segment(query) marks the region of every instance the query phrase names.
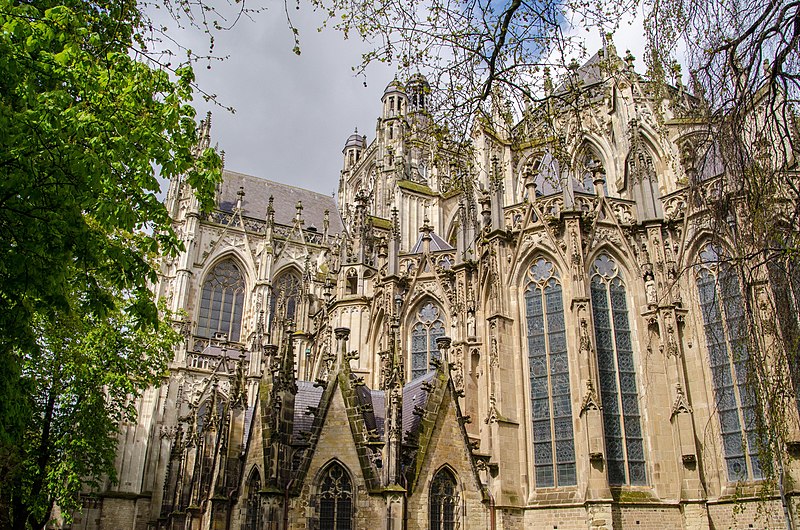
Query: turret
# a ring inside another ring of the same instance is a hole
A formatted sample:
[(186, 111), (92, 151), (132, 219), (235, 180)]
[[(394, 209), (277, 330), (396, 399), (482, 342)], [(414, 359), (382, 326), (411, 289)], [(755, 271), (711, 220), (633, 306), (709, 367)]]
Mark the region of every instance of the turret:
[(366, 145), (366, 137), (358, 134), (357, 127), (353, 134), (349, 136), (343, 149), (344, 161), (343, 170), (348, 171), (354, 167), (359, 160)]
[(406, 91), (409, 101), (409, 112), (417, 112), (426, 110), (428, 108), (429, 99), (428, 97), (431, 91), (430, 86), (426, 78), (420, 74), (414, 74), (409, 80), (406, 85)]
[(401, 116), (407, 110), (407, 97), (403, 86), (396, 78), (387, 85), (382, 98), (383, 108), (382, 119), (389, 119)]

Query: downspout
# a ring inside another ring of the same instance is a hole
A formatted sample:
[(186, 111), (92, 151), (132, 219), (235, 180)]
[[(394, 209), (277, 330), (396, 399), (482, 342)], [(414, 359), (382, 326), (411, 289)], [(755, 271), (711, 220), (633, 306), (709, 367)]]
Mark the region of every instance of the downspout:
[(489, 530), (496, 530), (496, 508), (495, 499), (487, 487), (487, 494), (489, 498), (490, 517), (490, 521)]
[(293, 484), (296, 479), (290, 479), (290, 481), (288, 482), (284, 492), (283, 520), (283, 528), (284, 530), (288, 529), (289, 510), (288, 505), (289, 491)]

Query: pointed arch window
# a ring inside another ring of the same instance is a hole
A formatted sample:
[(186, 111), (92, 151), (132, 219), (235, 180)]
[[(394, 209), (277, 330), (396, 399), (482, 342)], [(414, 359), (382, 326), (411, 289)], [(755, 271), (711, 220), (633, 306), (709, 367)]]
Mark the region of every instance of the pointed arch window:
[(259, 473), (257, 469), (253, 469), (247, 485), (246, 514), (243, 530), (260, 530), (261, 526), (261, 516), (259, 492), (261, 488), (261, 482)]
[(459, 498), (456, 479), (452, 472), (446, 467), (438, 471), (431, 482), (429, 500), (429, 528), (432, 530), (454, 530), (459, 527)]
[(318, 497), (319, 505), (319, 530), (350, 530), (352, 526), (353, 498), (353, 486), (348, 472), (343, 466), (336, 462), (332, 462), (323, 473), (320, 480)]
[(719, 420), (728, 479), (732, 481), (761, 478), (763, 474), (758, 458), (755, 400), (750, 389), (746, 387), (748, 357), (747, 333), (742, 294), (737, 275), (731, 267), (720, 259), (721, 251), (709, 243), (700, 254), (700, 263), (697, 267), (696, 279), (712, 378), (716, 407)]
[(298, 273), (292, 271), (281, 274), (273, 284), (273, 313), (279, 320), (295, 322), (298, 315), (298, 305), (301, 299), (302, 289), (302, 284), (300, 276)]
[(645, 463), (638, 391), (625, 283), (617, 265), (609, 255), (601, 254), (592, 265), (591, 295), (593, 318), (596, 337), (599, 373), (609, 480), (611, 484), (645, 485), (646, 481)]
[(445, 323), (441, 316), (441, 309), (432, 302), (427, 302), (417, 312), (416, 319), (411, 331), (411, 378), (414, 379), (423, 375), (430, 371), (430, 364), (432, 359), (440, 357), (436, 343), (436, 339), (445, 335)]
[[(795, 256), (768, 262), (767, 267), (774, 300), (774, 311), (780, 326), (781, 338), (786, 364), (789, 368), (789, 376), (794, 389), (795, 405), (800, 413), (800, 264)], [(792, 248), (788, 246), (784, 248)]]
[(226, 260), (217, 264), (208, 275), (202, 287), (197, 331), (197, 335), (203, 337), (211, 337), (216, 333), (224, 333), (230, 341), (238, 342), (240, 337), (244, 300), (244, 294), (245, 284), (243, 276), (237, 265), (231, 260)]
[(540, 257), (531, 268), (528, 274), (528, 285), (525, 292), (525, 306), (531, 399), (531, 412), (535, 474), (536, 488), (576, 485), (576, 469), (566, 337), (562, 290), (558, 273), (551, 262)]
[[(574, 185), (574, 189), (585, 193), (596, 194), (593, 169), (597, 166), (602, 167), (601, 157), (592, 147), (584, 146), (580, 155), (577, 159), (576, 178)], [(606, 195), (608, 195), (608, 186), (607, 181), (604, 181), (603, 186)]]

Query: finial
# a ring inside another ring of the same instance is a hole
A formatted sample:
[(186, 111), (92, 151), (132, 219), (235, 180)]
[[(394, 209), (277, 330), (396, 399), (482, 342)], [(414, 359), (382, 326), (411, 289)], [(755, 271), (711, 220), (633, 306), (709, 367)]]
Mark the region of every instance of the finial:
[(244, 187), (240, 186), (238, 191), (237, 192), (237, 196), (238, 196), (236, 204), (236, 210), (241, 211), (243, 199), (245, 195)]
[(302, 213), (303, 209), (302, 201), (298, 200), (295, 207), (296, 208), (295, 223), (296, 227), (302, 226), (304, 222), (302, 217)]
[(267, 209), (267, 221), (272, 222), (274, 218), (274, 199), (273, 195), (270, 195), (269, 197)]
[(632, 54), (630, 50), (626, 50), (626, 54), (624, 58), (624, 59), (627, 64), (629, 70), (632, 71), (634, 70), (634, 64), (635, 58)]

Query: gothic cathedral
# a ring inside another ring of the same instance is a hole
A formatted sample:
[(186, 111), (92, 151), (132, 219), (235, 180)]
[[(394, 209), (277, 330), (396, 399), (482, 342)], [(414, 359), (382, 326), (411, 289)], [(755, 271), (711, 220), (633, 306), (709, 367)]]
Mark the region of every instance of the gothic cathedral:
[[(740, 373), (747, 353), (742, 307), (747, 296), (722, 260), (726, 242), (710, 237), (705, 215), (688, 189), (711, 194), (722, 170), (701, 160), (698, 124), (687, 117), (696, 100), (679, 87), (654, 92), (626, 61), (601, 51), (573, 73), (581, 91), (549, 86), (556, 96), (543, 106), (530, 105), (513, 124), (500, 103), (494, 116), (476, 119), (466, 146), (447, 148), (425, 134), (432, 89), (421, 75), (386, 87), (373, 140), (355, 133), (346, 140), (338, 198), (225, 170), (214, 211), (203, 215), (185, 181), (172, 181), (166, 200), (185, 251), (164, 261), (156, 294), (181, 315), (175, 324), (185, 336), (160, 387), (148, 390), (138, 401), (138, 422), (121, 426), (117, 482), (87, 499), (71, 528), (148, 530), (543, 529), (686, 529), (786, 527), (780, 497), (757, 498), (755, 486), (764, 478), (754, 425), (755, 408)], [(800, 486), (800, 469), (789, 468), (789, 488)], [(210, 142), (210, 116), (201, 127), (203, 145)]]

